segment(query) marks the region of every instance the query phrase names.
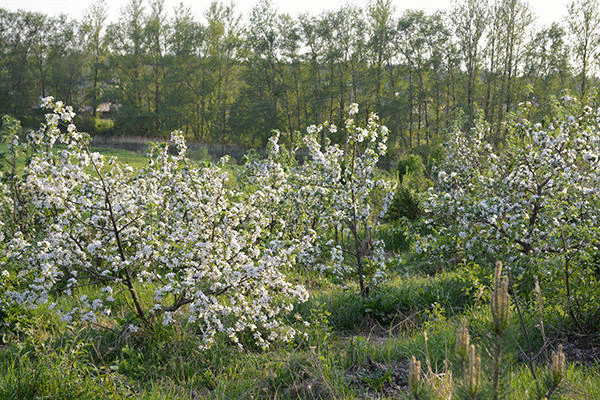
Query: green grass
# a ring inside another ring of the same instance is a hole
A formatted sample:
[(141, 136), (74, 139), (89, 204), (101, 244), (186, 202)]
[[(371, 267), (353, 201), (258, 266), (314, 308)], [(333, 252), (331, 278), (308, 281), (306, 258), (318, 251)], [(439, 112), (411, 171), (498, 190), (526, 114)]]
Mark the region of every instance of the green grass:
[[(303, 317), (312, 323), (308, 339), (299, 339), (292, 345), (278, 345), (267, 351), (240, 350), (221, 338), (212, 349), (201, 351), (191, 329), (179, 327), (159, 327), (154, 332), (123, 336), (116, 332), (62, 324), (46, 309), (33, 311), (27, 337), (23, 334), (5, 347), (0, 356), (0, 399), (25, 399), (44, 398), (63, 399), (124, 398), (169, 399), (208, 398), (217, 399), (376, 398), (403, 398), (406, 387), (401, 385), (406, 377), (407, 360), (414, 355), (425, 364), (426, 348), (433, 371), (442, 371), (446, 357), (455, 375), (457, 392), (460, 399), (462, 365), (454, 350), (456, 329), (463, 318), (468, 319), (473, 343), (482, 348), (490, 348), (495, 340), (490, 333), (491, 317), (486, 304), (472, 305), (452, 288), (454, 275), (449, 273), (434, 277), (396, 278), (391, 285), (378, 294), (394, 305), (396, 312), (420, 311), (422, 315), (402, 325), (397, 317), (387, 325), (368, 316), (364, 306), (370, 302), (340, 288), (322, 293), (321, 297), (302, 306)], [(512, 314), (506, 336), (503, 373), (505, 385), (504, 392), (507, 399), (529, 399), (533, 381), (518, 349), (525, 346), (517, 317)], [(552, 398), (557, 399), (597, 398), (600, 385), (599, 366), (586, 366), (571, 361), (564, 381)], [(490, 356), (482, 351), (484, 359), (484, 380), (481, 394), (491, 395)], [(542, 359), (536, 364), (540, 377), (548, 373), (546, 360)], [(528, 321), (536, 348), (540, 346), (539, 335), (535, 335), (535, 321)], [(430, 300), (445, 300), (445, 306), (425, 307)], [(425, 342), (424, 329), (428, 334), (427, 348)], [(37, 323), (47, 317), (46, 323)]]
[[(122, 163), (130, 166), (135, 169), (139, 169), (148, 165), (148, 161), (145, 154), (123, 149), (104, 147), (93, 147), (89, 149), (93, 152), (97, 152), (107, 157), (115, 157)], [(239, 167), (233, 159), (223, 166), (229, 173), (230, 171), (232, 177), (235, 177)], [(200, 154), (187, 154), (193, 162), (201, 163), (206, 162), (208, 158), (204, 156), (204, 152)], [(0, 143), (0, 154), (4, 154), (7, 152), (7, 148), (5, 144)], [(24, 157), (20, 157), (18, 168), (20, 171), (23, 167)], [(235, 184), (235, 179), (233, 181)]]
[(136, 169), (142, 168), (148, 164), (147, 160), (144, 154), (142, 154), (126, 150), (113, 148), (95, 147), (90, 150), (96, 152), (97, 152), (107, 157), (116, 157), (119, 161), (132, 167)]
[(94, 117), (92, 119), (94, 127), (96, 132), (101, 133), (109, 131), (114, 128), (115, 122), (114, 124), (114, 120)]
[[(95, 147), (90, 150), (99, 153), (107, 157), (116, 157), (120, 162), (131, 166), (134, 168), (140, 168), (148, 164), (145, 155), (138, 153), (126, 150), (113, 148)], [(7, 148), (5, 144), (0, 144), (0, 154), (4, 154), (7, 152)], [(21, 164), (24, 162), (24, 158), (22, 158), (19, 160)]]

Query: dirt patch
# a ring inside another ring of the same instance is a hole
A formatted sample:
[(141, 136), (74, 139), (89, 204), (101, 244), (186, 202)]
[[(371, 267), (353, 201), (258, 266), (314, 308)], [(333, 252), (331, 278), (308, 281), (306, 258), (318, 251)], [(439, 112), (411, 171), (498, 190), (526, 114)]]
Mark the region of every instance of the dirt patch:
[(600, 361), (600, 336), (597, 334), (588, 335), (570, 335), (563, 343), (563, 350), (568, 362), (579, 362), (580, 364), (588, 366), (592, 364)]
[(406, 393), (408, 386), (408, 374), (409, 362), (406, 360), (401, 362), (395, 361), (391, 363), (381, 363), (370, 360), (366, 365), (354, 366), (346, 371), (346, 377), (353, 387), (357, 388), (362, 395), (362, 399), (399, 398), (401, 393)]

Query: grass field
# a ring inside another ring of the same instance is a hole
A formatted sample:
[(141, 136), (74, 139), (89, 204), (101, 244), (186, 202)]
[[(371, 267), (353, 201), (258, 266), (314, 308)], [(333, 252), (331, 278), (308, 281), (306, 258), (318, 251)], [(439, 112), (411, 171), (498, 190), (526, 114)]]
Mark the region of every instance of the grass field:
[(134, 152), (122, 149), (99, 147), (92, 147), (91, 150), (102, 154), (108, 157), (117, 157), (119, 161), (135, 168), (140, 168), (147, 164), (147, 161), (144, 154)]
[[(356, 295), (356, 288), (343, 288), (316, 274), (304, 277), (313, 294), (309, 302), (298, 306), (297, 311), (312, 324), (307, 337), (290, 345), (277, 346), (267, 351), (252, 349), (240, 350), (225, 341), (208, 350), (200, 350), (196, 344), (192, 329), (159, 327), (154, 332), (128, 335), (113, 331), (110, 326), (100, 330), (85, 326), (72, 326), (62, 323), (48, 310), (33, 310), (19, 325), (20, 332), (3, 345), (0, 357), (0, 399), (95, 399), (99, 398), (188, 399), (213, 398), (217, 399), (378, 398), (397, 399), (408, 398), (408, 378), (409, 360), (413, 355), (422, 360), (429, 359), (433, 373), (448, 369), (454, 371), (454, 398), (464, 398), (462, 362), (455, 352), (457, 330), (464, 319), (468, 321), (473, 342), (484, 348), (493, 348), (495, 338), (490, 332), (491, 316), (487, 305), (466, 294), (475, 282), (464, 280), (459, 273), (441, 273), (431, 276), (397, 276), (370, 299), (365, 300)], [(505, 340), (504, 360), (502, 366), (503, 398), (514, 399), (537, 398), (532, 395), (534, 383), (518, 349), (527, 347), (514, 314), (510, 319)], [(600, 391), (600, 367), (571, 357), (565, 376), (552, 398), (575, 399), (598, 398)], [(491, 398), (491, 359), (483, 352), (483, 376), (479, 398)], [(528, 322), (537, 348), (541, 341), (533, 320)], [(541, 378), (549, 373), (544, 360), (535, 367)], [(559, 327), (547, 325), (548, 329), (561, 341)], [(420, 398), (442, 398), (432, 393)], [(570, 357), (576, 356), (578, 350), (574, 348)], [(426, 346), (424, 329), (428, 338)]]
[[(108, 157), (116, 157), (121, 163), (127, 164), (135, 168), (143, 167), (147, 162), (144, 154), (142, 154), (126, 150), (113, 148), (97, 147), (93, 147), (90, 151), (98, 152)], [(6, 145), (0, 142), (0, 154), (6, 153), (7, 149)]]

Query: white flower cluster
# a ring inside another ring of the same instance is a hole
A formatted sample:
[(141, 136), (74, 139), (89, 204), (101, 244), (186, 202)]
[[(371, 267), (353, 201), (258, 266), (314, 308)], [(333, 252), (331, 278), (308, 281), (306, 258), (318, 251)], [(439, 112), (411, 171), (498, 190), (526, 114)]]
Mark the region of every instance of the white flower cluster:
[[(283, 322), (283, 316), (291, 311), (295, 302), (307, 300), (307, 291), (301, 286), (287, 282), (282, 271), (292, 266), (296, 256), (311, 247), (314, 235), (309, 234), (288, 238), (272, 227), (273, 221), (263, 205), (281, 198), (282, 192), (273, 186), (241, 193), (228, 184), (229, 174), (218, 166), (199, 168), (185, 159), (186, 146), (181, 132), (174, 132), (171, 139), (177, 147), (177, 155), (169, 155), (167, 144), (154, 146), (149, 155), (149, 165), (136, 171), (90, 150), (87, 135), (78, 132), (72, 124), (73, 110), (47, 97), (43, 105), (51, 109), (42, 128), (31, 134), (27, 145), (35, 150), (23, 174), (27, 179), (23, 184), (31, 206), (37, 210), (38, 223), (33, 231), (13, 235), (0, 256), (13, 264), (26, 284), (23, 290), (15, 290), (8, 294), (15, 301), (33, 306), (49, 301), (57, 295), (74, 296), (76, 305), (68, 309), (54, 307), (64, 321), (82, 320), (93, 323), (98, 318), (108, 318), (117, 312), (115, 297), (126, 296), (138, 319), (129, 331), (156, 323), (169, 324), (181, 320), (193, 322), (200, 328), (202, 346), (210, 345), (220, 333), (237, 343), (241, 332), (250, 332), (258, 345), (266, 347), (275, 340), (290, 341), (297, 331)], [(79, 287), (92, 285), (98, 288), (94, 296), (79, 296)], [(155, 287), (154, 296), (150, 300), (138, 294), (143, 287)]]
[(575, 118), (568, 109), (558, 106), (553, 120), (545, 125), (533, 123), (518, 114), (508, 125), (507, 143), (501, 151), (495, 152), (490, 144), (484, 141), (489, 129), (481, 117), (471, 132), (452, 131), (447, 146), (447, 158), (437, 174), (436, 186), (429, 191), (424, 205), (432, 218), (425, 221), (435, 234), (421, 238), (415, 246), (421, 251), (437, 251), (454, 255), (457, 250), (470, 259), (476, 249), (494, 257), (513, 264), (522, 271), (535, 263), (548, 271), (548, 261), (554, 257), (572, 257), (583, 254), (597, 244), (600, 222), (600, 112), (586, 107), (581, 117)]
[[(327, 122), (317, 126), (309, 126), (305, 135), (288, 151), (278, 145), (279, 139), (278, 133), (269, 140), (268, 159), (253, 162), (247, 167), (251, 183), (267, 189), (271, 197), (267, 198), (263, 207), (271, 218), (272, 226), (288, 239), (318, 235), (317, 243), (299, 256), (299, 261), (311, 265), (320, 270), (343, 276), (353, 275), (358, 278), (362, 291), (366, 291), (368, 286), (382, 280), (385, 274), (385, 264), (382, 257), (383, 244), (374, 240), (372, 236), (381, 216), (385, 213), (393, 197), (394, 188), (392, 182), (377, 175), (376, 165), (380, 156), (385, 154), (388, 131), (386, 127), (379, 124), (378, 116), (371, 114), (366, 127), (357, 126), (353, 119), (347, 119), (345, 126), (346, 142), (343, 147), (330, 143), (326, 133), (338, 133), (338, 128)], [(297, 161), (297, 156), (308, 150), (309, 158), (301, 163)], [(352, 104), (349, 111), (350, 117), (358, 113), (358, 105)]]

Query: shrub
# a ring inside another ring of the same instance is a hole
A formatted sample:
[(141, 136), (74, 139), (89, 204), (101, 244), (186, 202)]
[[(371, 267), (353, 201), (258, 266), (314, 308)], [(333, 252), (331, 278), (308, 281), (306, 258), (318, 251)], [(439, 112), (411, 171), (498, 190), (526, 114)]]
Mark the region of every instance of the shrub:
[[(227, 185), (228, 175), (220, 166), (198, 167), (185, 158), (186, 146), (180, 132), (174, 132), (171, 137), (179, 152), (169, 155), (168, 144), (154, 145), (150, 150), (147, 166), (136, 171), (90, 150), (88, 134), (80, 133), (72, 123), (73, 109), (46, 97), (43, 104), (52, 110), (46, 116), (46, 122), (21, 145), (15, 143), (14, 148), (31, 151), (32, 157), (25, 163), (22, 179), (16, 181), (28, 206), (35, 210), (39, 222), (24, 231), (17, 226), (0, 254), (24, 282), (24, 286), (6, 293), (15, 303), (32, 306), (51, 302), (61, 296), (71, 297), (71, 302), (60, 301), (51, 305), (64, 321), (80, 320), (92, 324), (115, 317), (121, 304), (130, 304), (133, 312), (128, 329), (151, 328), (157, 323), (173, 324), (179, 317), (197, 326), (201, 344), (208, 347), (219, 333), (238, 343), (240, 333), (250, 332), (257, 344), (263, 347), (276, 340), (290, 341), (296, 332), (280, 318), (291, 310), (294, 302), (307, 300), (307, 293), (302, 286), (288, 283), (280, 269), (291, 266), (296, 254), (312, 244), (310, 236), (299, 240), (284, 240), (269, 229), (270, 221), (258, 206), (279, 195), (266, 189), (241, 194)], [(153, 296), (140, 296), (141, 285), (154, 290)], [(83, 286), (95, 289), (82, 292)]]
[[(393, 191), (392, 181), (378, 176), (376, 166), (380, 156), (386, 153), (387, 128), (379, 124), (377, 115), (371, 114), (365, 127), (357, 125), (353, 118), (358, 111), (358, 105), (352, 104), (342, 134), (346, 138), (344, 147), (330, 142), (328, 135), (339, 134), (336, 126), (327, 122), (320, 125), (307, 127), (307, 133), (288, 149), (279, 142), (279, 133), (269, 139), (268, 158), (254, 161), (248, 156), (248, 172), (251, 179), (245, 179), (248, 184), (266, 188), (282, 195), (275, 200), (269, 199), (262, 207), (273, 222), (272, 229), (281, 231), (283, 237), (300, 237), (318, 232), (319, 241), (304, 254), (302, 260), (307, 264), (316, 265), (323, 271), (330, 271), (339, 276), (352, 278), (358, 281), (362, 296), (368, 296), (371, 287), (382, 281), (385, 276), (385, 268), (383, 243), (375, 238), (376, 230), (392, 199)], [(302, 163), (298, 163), (296, 155), (305, 148), (310, 156)]]
[(543, 124), (533, 123), (525, 118), (531, 105), (525, 105), (522, 111), (512, 116), (507, 125), (506, 144), (502, 152), (497, 152), (488, 141), (489, 127), (481, 114), (470, 132), (452, 131), (447, 144), (447, 157), (435, 175), (435, 185), (429, 192), (424, 205), (429, 217), (424, 222), (429, 228), (416, 245), (420, 251), (441, 254), (463, 254), (461, 258), (492, 257), (504, 261), (512, 278), (521, 288), (523, 293), (532, 293), (534, 278), (537, 274), (547, 286), (546, 294), (553, 293), (554, 302), (562, 298), (562, 303), (574, 322), (582, 329), (579, 319), (584, 315), (592, 319), (597, 314), (598, 278), (594, 262), (599, 229), (600, 191), (600, 112), (567, 97), (562, 103), (556, 102), (553, 119)]

